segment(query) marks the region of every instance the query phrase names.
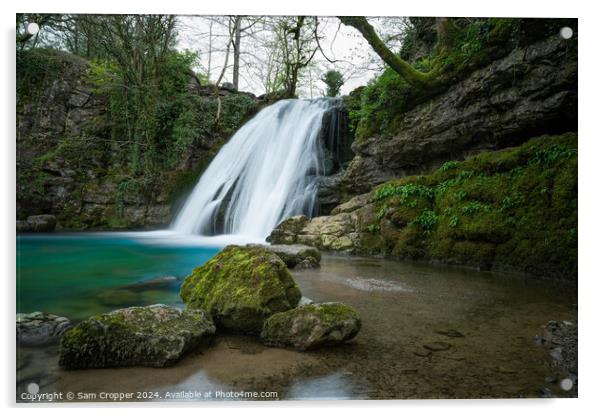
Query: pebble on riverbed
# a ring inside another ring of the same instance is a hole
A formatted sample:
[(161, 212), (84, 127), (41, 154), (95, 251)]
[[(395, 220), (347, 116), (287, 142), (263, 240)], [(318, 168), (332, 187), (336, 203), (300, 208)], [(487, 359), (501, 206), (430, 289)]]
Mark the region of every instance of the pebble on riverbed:
[(68, 318), (37, 311), (30, 313), (19, 313), (16, 317), (16, 333), (17, 345), (25, 347), (50, 345), (58, 343), (60, 338), (66, 330), (70, 328), (72, 324)]

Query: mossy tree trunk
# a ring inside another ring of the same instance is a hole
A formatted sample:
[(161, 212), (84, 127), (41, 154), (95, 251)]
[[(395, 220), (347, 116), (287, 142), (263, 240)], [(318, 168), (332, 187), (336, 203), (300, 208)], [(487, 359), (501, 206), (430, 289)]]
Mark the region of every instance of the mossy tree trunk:
[[(420, 72), (406, 61), (390, 50), (378, 35), (373, 27), (365, 17), (353, 16), (340, 16), (339, 18), (343, 24), (350, 26), (358, 30), (382, 60), (411, 85), (417, 87), (432, 87), (436, 85), (438, 81), (436, 71), (432, 70), (429, 72)], [(452, 20), (445, 17), (437, 18), (437, 48), (440, 53), (447, 53), (453, 46), (453, 30), (455, 26)]]
[[(425, 73), (419, 71), (413, 67), (406, 61), (390, 50), (381, 39), (375, 30), (373, 26), (369, 23), (365, 17), (360, 17), (354, 16), (352, 17), (339, 17), (342, 23), (358, 30), (367, 41), (373, 49), (383, 60), (387, 64), (410, 84), (417, 87), (428, 87), (433, 86), (436, 82), (433, 72)], [(444, 28), (448, 26), (447, 24), (438, 24), (438, 28), (441, 27), (443, 32), (445, 32)]]

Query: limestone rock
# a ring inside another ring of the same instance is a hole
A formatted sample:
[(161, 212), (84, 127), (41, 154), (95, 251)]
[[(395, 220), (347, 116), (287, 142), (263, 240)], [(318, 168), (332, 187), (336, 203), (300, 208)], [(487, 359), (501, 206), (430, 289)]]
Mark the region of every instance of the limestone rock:
[(215, 333), (215, 327), (208, 313), (199, 309), (188, 309), (184, 310), (164, 305), (154, 305), (143, 307), (131, 307), (92, 317), (80, 323), (63, 335), (61, 342), (59, 365), (64, 368), (69, 369), (116, 367), (133, 366), (162, 367), (173, 365), (186, 353), (202, 344)]
[(299, 350), (306, 350), (324, 346), (337, 345), (355, 337), (361, 328), (361, 320), (357, 312), (351, 307), (341, 303), (331, 303), (309, 304), (284, 312), (272, 315), (265, 323), (261, 333), (261, 337), (267, 345), (278, 346), (292, 346)]
[(210, 312), (218, 327), (235, 332), (259, 334), (265, 319), (277, 312), (282, 312), (296, 307), (301, 297), (300, 290), (283, 261), (273, 252), (263, 246), (236, 246), (232, 245), (225, 248), (205, 264), (193, 270), (192, 274), (186, 278), (181, 288), (180, 294), (188, 308), (201, 308)]
[(72, 326), (71, 321), (67, 318), (41, 312), (21, 313), (17, 314), (16, 323), (17, 345), (26, 347), (33, 346), (43, 346), (58, 343), (60, 338), (65, 331)]

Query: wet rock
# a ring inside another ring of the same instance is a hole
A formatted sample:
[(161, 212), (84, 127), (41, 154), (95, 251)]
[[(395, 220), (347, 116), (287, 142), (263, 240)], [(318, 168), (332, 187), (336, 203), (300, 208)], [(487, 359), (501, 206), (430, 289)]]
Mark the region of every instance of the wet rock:
[(378, 279), (370, 278), (365, 278), (358, 277), (354, 278), (348, 278), (344, 282), (355, 289), (368, 292), (403, 292), (410, 293), (414, 292), (414, 290), (400, 283)]
[(294, 269), (295, 268), (318, 268), (321, 258), (321, 254), (319, 250), (314, 247), (298, 244), (293, 244), (291, 245), (275, 245), (267, 246), (268, 249), (272, 251), (282, 259), (288, 268)]
[(273, 244), (292, 244), (297, 242), (297, 236), (308, 222), (310, 221), (308, 217), (303, 215), (291, 217), (285, 220), (276, 227), (265, 240)]
[(437, 341), (433, 342), (432, 342), (424, 344), (423, 347), (429, 350), (434, 352), (443, 351), (449, 350), (451, 348), (451, 344), (443, 342)]
[(61, 342), (59, 365), (64, 368), (69, 369), (135, 366), (162, 367), (173, 365), (186, 353), (206, 342), (215, 332), (215, 327), (209, 314), (201, 309), (188, 309), (184, 310), (164, 305), (153, 305), (144, 307), (131, 307), (92, 317), (80, 323), (63, 335)]
[(123, 287), (125, 289), (133, 291), (156, 290), (166, 288), (175, 284), (178, 280), (178, 278), (174, 276), (162, 276), (154, 278), (140, 281)]
[(550, 380), (555, 380), (567, 378), (573, 382), (571, 389), (565, 393), (571, 397), (578, 397), (578, 365), (577, 367), (578, 326), (577, 322), (551, 320), (547, 324), (543, 326), (543, 335), (536, 335), (536, 344), (548, 349), (552, 360), (551, 365), (555, 369), (554, 373), (546, 377), (546, 384)]
[(452, 329), (449, 329), (445, 330), (436, 330), (435, 333), (446, 336), (452, 338), (459, 338), (464, 337), (464, 334), (456, 330)]
[(339, 303), (327, 303), (304, 305), (288, 311), (275, 314), (265, 321), (261, 336), (266, 345), (277, 346), (291, 346), (302, 351), (319, 347), (340, 344), (355, 337), (361, 328), (361, 321), (359, 315), (352, 307)]
[(278, 312), (283, 312), (295, 307), (301, 298), (301, 292), (284, 263), (274, 252), (263, 246), (236, 246), (232, 245), (225, 248), (205, 264), (193, 270), (192, 274), (186, 278), (181, 288), (180, 294), (188, 308), (201, 308), (210, 312), (218, 327), (237, 332), (253, 334), (260, 334), (265, 319)]
[(52, 215), (33, 215), (35, 216), (30, 216), (25, 220), (20, 220), (16, 222), (16, 228), (18, 233), (25, 232), (52, 232), (55, 230), (57, 222), (56, 217)]
[(17, 314), (16, 321), (16, 334), (18, 346), (40, 346), (54, 344), (58, 343), (61, 336), (72, 324), (68, 318), (41, 312), (34, 312), (29, 314), (23, 313)]
[(432, 351), (425, 349), (418, 349), (413, 352), (414, 354), (415, 355), (421, 357), (429, 357), (431, 354), (432, 356)]

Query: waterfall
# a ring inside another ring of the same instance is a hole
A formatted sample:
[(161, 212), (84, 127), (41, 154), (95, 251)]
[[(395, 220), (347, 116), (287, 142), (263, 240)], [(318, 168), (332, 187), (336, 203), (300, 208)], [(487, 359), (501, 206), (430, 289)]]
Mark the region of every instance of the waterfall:
[(324, 173), (323, 152), (319, 138), (323, 115), (338, 101), (331, 99), (315, 99), (311, 100), (282, 100), (264, 109), (242, 127), (222, 148), (201, 177), (172, 224), (171, 228), (178, 233), (207, 235), (232, 234), (264, 239), (285, 218), (300, 214), (310, 215), (315, 214), (318, 178)]

